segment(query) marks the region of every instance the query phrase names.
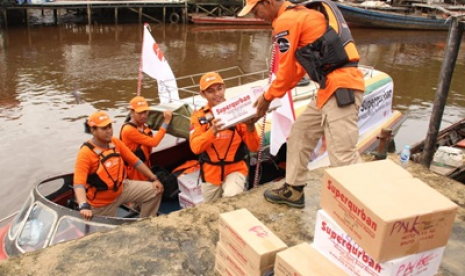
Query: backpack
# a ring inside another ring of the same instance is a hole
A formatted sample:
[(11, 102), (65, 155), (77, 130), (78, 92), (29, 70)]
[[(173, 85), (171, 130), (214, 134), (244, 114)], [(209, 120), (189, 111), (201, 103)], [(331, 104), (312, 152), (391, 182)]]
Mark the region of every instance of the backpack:
[(157, 177), (163, 185), (164, 189), (164, 191), (162, 195), (162, 200), (169, 201), (173, 201), (178, 199), (178, 195), (180, 192), (178, 186), (178, 184), (177, 177), (164, 167), (155, 165), (151, 169), (152, 171)]

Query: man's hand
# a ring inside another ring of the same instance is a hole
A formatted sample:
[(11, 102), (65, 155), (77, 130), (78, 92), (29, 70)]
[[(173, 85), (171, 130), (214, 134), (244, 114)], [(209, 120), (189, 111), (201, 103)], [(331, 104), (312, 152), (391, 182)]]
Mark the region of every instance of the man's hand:
[(164, 123), (169, 124), (170, 124), (171, 120), (172, 120), (172, 116), (173, 112), (172, 110), (166, 110), (163, 112), (164, 118)]
[(161, 182), (158, 179), (153, 182), (152, 183), (154, 190), (158, 191), (157, 192), (157, 194), (162, 194), (164, 190), (164, 187)]
[(220, 118), (216, 118), (211, 121), (211, 126), (210, 128), (215, 135), (220, 131), (221, 131), (224, 125), (224, 123), (222, 123)]
[(244, 124), (246, 125), (247, 129), (248, 132), (252, 132), (256, 129), (255, 126), (255, 120), (256, 122), (255, 118), (252, 118), (252, 119), (245, 121)]
[(264, 97), (264, 94), (262, 94), (257, 100), (254, 104), (253, 107), (255, 107), (257, 110), (255, 121), (257, 121), (265, 115), (269, 108), (271, 101), (267, 101)]
[(82, 217), (87, 220), (90, 220), (93, 216), (92, 211), (88, 209), (83, 209), (79, 211), (81, 216)]

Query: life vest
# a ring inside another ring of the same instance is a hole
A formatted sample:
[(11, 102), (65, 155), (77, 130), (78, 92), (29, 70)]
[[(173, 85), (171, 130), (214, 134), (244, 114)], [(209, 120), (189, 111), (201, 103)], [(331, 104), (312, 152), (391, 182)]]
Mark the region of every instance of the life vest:
[(89, 142), (85, 142), (82, 146), (86, 146), (94, 152), (99, 158), (99, 165), (96, 171), (88, 176), (87, 183), (91, 186), (95, 188), (93, 195), (92, 199), (94, 199), (98, 191), (110, 190), (111, 189), (116, 192), (122, 184), (122, 182), (125, 178), (125, 167), (123, 163), (123, 160), (119, 152), (116, 151), (114, 146), (110, 143), (110, 147), (108, 150), (102, 151)]
[[(203, 182), (205, 182), (205, 177), (202, 168), (203, 164), (207, 163), (214, 166), (219, 166), (221, 169), (221, 181), (225, 180), (224, 179), (224, 169), (225, 165), (230, 164), (236, 163), (242, 161), (247, 160), (248, 154), (248, 150), (245, 144), (237, 133), (236, 127), (229, 128), (232, 132), (231, 138), (224, 156), (220, 156), (213, 143), (210, 148), (203, 152), (199, 156), (200, 170), (200, 174)], [(241, 143), (239, 145), (236, 149), (232, 149), (231, 146), (235, 138), (237, 139), (241, 139)]]
[(310, 9), (314, 9), (322, 13), (325, 17), (328, 23), (328, 27), (322, 37), (311, 43), (297, 50), (295, 54), (297, 59), (306, 71), (312, 80), (318, 82), (323, 90), (326, 86), (326, 75), (338, 68), (351, 66), (356, 67), (360, 58), (350, 31), (346, 22), (336, 4), (329, 0), (312, 0), (302, 3), (297, 6), (289, 6), (290, 9), (303, 6)]
[[(122, 140), (121, 134), (124, 127), (128, 125), (135, 128), (144, 135), (151, 137), (153, 137), (153, 134), (151, 130), (143, 125), (144, 126), (143, 129), (139, 129), (136, 124), (135, 124), (131, 122), (127, 122), (122, 125), (120, 133), (120, 139)], [(142, 148), (142, 145), (139, 144), (133, 152), (142, 162), (145, 162), (147, 159), (145, 154)]]

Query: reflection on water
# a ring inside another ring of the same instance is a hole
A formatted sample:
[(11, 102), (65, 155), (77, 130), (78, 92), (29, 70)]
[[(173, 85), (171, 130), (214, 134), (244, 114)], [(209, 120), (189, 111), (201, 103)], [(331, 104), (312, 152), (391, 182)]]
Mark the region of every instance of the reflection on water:
[[(10, 29), (1, 33), (0, 40), (0, 130), (1, 142), (0, 176), (2, 180), (0, 217), (18, 209), (34, 183), (48, 175), (72, 171), (76, 153), (81, 143), (90, 137), (83, 133), (83, 119), (96, 109), (104, 109), (118, 121), (114, 128), (116, 136), (127, 111), (127, 103), (136, 93), (143, 29), (141, 25), (134, 24), (78, 26), (71, 25)], [(447, 32), (424, 32), (354, 29), (353, 34), (358, 45), (362, 64), (370, 65), (391, 75), (395, 85), (394, 107), (405, 113), (409, 118), (396, 139), (398, 148), (424, 138), (435, 94), (440, 69), (446, 46)], [(269, 61), (271, 38), (271, 30), (267, 28), (247, 29), (243, 27), (222, 27), (182, 25), (151, 25), (152, 33), (177, 77), (235, 66), (241, 67), (244, 72), (252, 72), (266, 69)], [(445, 125), (463, 116), (465, 79), (460, 77), (464, 73), (465, 53), (463, 44), (459, 55), (447, 107), (445, 111)], [(144, 76), (141, 93), (152, 101), (156, 99), (154, 81)]]

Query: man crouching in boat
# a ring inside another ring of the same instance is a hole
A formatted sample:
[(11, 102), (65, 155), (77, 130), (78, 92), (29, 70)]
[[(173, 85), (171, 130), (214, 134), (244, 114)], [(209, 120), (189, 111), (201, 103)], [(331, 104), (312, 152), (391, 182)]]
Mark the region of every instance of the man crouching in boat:
[[(104, 216), (116, 216), (117, 209), (122, 203), (135, 202), (141, 206), (140, 217), (156, 216), (161, 202), (161, 196), (163, 192), (163, 186), (147, 166), (118, 138), (113, 137), (112, 121), (105, 112), (99, 111), (91, 115), (86, 122), (86, 132), (92, 134), (93, 138), (83, 144), (79, 150), (75, 166), (73, 185), (81, 216), (89, 221), (93, 215)], [(124, 162), (132, 166), (148, 178), (152, 182), (130, 180), (126, 179), (126, 170)]]
[(196, 111), (191, 115), (190, 144), (191, 150), (196, 154), (200, 155), (201, 173), (201, 178), (202, 182), (201, 186), (204, 202), (209, 202), (217, 198), (234, 196), (245, 191), (246, 177), (248, 174), (248, 166), (244, 160), (247, 153), (247, 148), (254, 152), (258, 150), (259, 144), (259, 137), (255, 128), (253, 121), (242, 123), (227, 129), (221, 129), (225, 125), (219, 119), (215, 119), (209, 109), (226, 100), (224, 96), (226, 87), (223, 80), (219, 74), (215, 72), (211, 72), (203, 75), (200, 80), (200, 95), (208, 101), (207, 105)]
[(358, 139), (358, 113), (365, 88), (363, 73), (357, 68), (359, 56), (349, 29), (341, 13), (333, 2), (328, 0), (316, 0), (305, 2), (301, 5), (295, 5), (285, 0), (246, 0), (247, 4), (239, 14), (240, 17), (250, 13), (272, 24), (274, 42), (279, 45), (279, 68), (275, 78), (266, 92), (254, 103), (257, 110), (257, 119), (265, 115), (273, 99), (282, 97), (299, 82), (306, 73), (320, 85), (316, 99), (310, 102), (293, 124), (287, 143), (286, 168), (285, 184), (280, 188), (265, 190), (264, 198), (271, 203), (286, 204), (296, 208), (305, 208), (304, 187), (308, 179), (308, 162), (320, 138), (324, 135), (326, 140), (330, 164), (334, 167), (357, 163), (360, 159), (356, 146)]

